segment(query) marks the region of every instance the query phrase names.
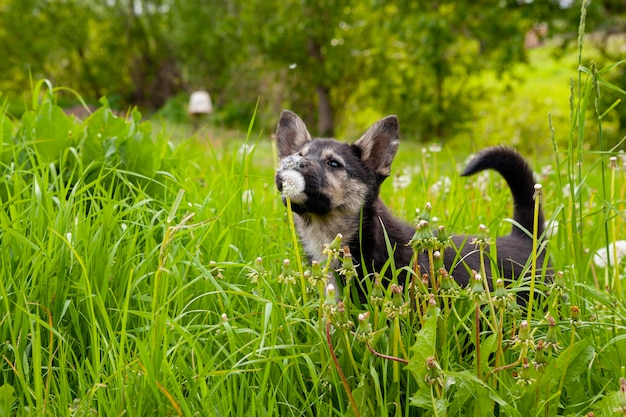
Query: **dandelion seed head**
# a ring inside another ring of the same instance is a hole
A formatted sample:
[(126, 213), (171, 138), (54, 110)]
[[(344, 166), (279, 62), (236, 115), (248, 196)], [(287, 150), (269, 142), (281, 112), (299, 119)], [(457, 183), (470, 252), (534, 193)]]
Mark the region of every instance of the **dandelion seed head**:
[(550, 175), (554, 174), (554, 170), (552, 165), (546, 165), (541, 168), (541, 175), (544, 177), (550, 176)]
[(620, 241), (613, 242), (608, 245), (608, 257), (607, 254), (607, 248), (605, 247), (598, 249), (595, 253), (593, 257), (593, 261), (595, 265), (601, 268), (604, 268), (608, 266), (607, 258), (613, 266), (615, 262), (614, 255), (615, 251), (617, 254), (617, 264), (626, 256), (626, 240), (618, 240)]
[(281, 178), (283, 187), (282, 194), (284, 197), (288, 197), (296, 201), (303, 201), (305, 196), (303, 192), (305, 187), (305, 180), (301, 173), (292, 169), (288, 169), (280, 173)]
[(434, 143), (428, 146), (428, 150), (432, 153), (438, 153), (442, 150), (442, 146), (441, 143)]
[(242, 203), (248, 205), (252, 203), (253, 197), (253, 190), (247, 189), (242, 192)]

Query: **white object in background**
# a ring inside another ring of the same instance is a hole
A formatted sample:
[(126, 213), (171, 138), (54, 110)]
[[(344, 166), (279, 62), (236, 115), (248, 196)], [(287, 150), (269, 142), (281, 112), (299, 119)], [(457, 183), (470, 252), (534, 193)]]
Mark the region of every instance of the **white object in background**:
[(205, 91), (196, 91), (191, 94), (189, 104), (188, 112), (192, 115), (205, 114), (209, 114), (213, 112), (211, 99), (209, 94)]
[[(621, 260), (626, 254), (626, 241), (622, 240), (618, 241), (609, 243), (608, 248), (608, 257), (607, 254), (607, 248), (605, 247), (601, 248), (597, 250), (593, 257), (593, 262), (599, 267), (604, 268), (608, 266), (607, 259), (610, 260), (611, 264), (613, 265), (615, 261), (614, 256), (615, 251), (617, 255), (617, 263), (621, 262)], [(616, 246), (616, 249), (613, 247)]]

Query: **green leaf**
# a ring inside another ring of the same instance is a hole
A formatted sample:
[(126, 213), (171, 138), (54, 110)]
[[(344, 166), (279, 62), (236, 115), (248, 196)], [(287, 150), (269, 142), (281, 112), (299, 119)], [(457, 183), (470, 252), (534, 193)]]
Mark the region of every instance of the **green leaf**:
[(49, 163), (58, 161), (64, 150), (72, 146), (77, 140), (76, 136), (75, 125), (72, 119), (66, 115), (60, 107), (56, 106), (49, 100), (45, 100), (39, 108), (35, 116), (34, 131), (35, 136), (34, 141), (34, 146), (43, 162)]
[(114, 115), (109, 108), (105, 106), (97, 110), (85, 121), (87, 134), (83, 143), (83, 164), (86, 166), (95, 161), (99, 161), (103, 160), (108, 166), (117, 166), (119, 162), (119, 150), (121, 142), (129, 135), (129, 127), (124, 119), (119, 118)]
[[(588, 340), (580, 340), (560, 353), (558, 358), (547, 365), (538, 383), (538, 387), (537, 392), (541, 394), (540, 401), (532, 400), (537, 404), (550, 398), (557, 391), (563, 379), (562, 384), (565, 390), (569, 391), (569, 394), (576, 393), (584, 397), (582, 375), (586, 372), (595, 353), (595, 349), (590, 344)], [(526, 394), (534, 398), (534, 392)], [(575, 396), (567, 395), (571, 398), (576, 398)], [(560, 398), (564, 398), (562, 394)]]
[[(497, 403), (501, 412), (505, 415), (517, 417), (522, 417), (516, 404), (508, 402), (504, 399), (492, 388), (469, 371), (455, 372), (448, 371), (446, 374), (446, 381), (445, 385), (446, 395), (452, 395), (448, 411), (450, 415), (469, 415), (469, 408), (473, 408), (478, 414), (474, 415), (490, 415), (495, 403)], [(453, 386), (457, 386), (457, 391), (452, 391)]]
[(410, 404), (415, 407), (425, 409), (430, 411), (434, 411), (434, 415), (442, 416), (446, 415), (447, 403), (446, 399), (439, 398), (435, 398), (431, 386), (424, 386), (413, 396), (410, 397)]
[(14, 389), (10, 384), (5, 384), (0, 387), (0, 417), (7, 417), (13, 415), (11, 412), (12, 406), (16, 399), (14, 395)]
[(424, 384), (424, 379), (427, 372), (426, 363), (426, 359), (435, 354), (436, 333), (438, 317), (436, 316), (432, 316), (427, 319), (422, 329), (415, 335), (415, 344), (409, 349), (412, 353), (406, 369), (413, 373), (420, 386)]
[(0, 117), (0, 161), (5, 163), (9, 162), (12, 157), (12, 152), (11, 150), (13, 137), (14, 125), (10, 119), (3, 113)]

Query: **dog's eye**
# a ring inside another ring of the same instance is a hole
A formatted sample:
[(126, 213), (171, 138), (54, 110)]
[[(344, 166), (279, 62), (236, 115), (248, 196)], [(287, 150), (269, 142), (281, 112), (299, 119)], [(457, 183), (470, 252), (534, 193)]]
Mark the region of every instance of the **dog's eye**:
[(333, 168), (340, 168), (342, 166), (341, 163), (336, 160), (332, 159), (328, 161), (328, 165)]

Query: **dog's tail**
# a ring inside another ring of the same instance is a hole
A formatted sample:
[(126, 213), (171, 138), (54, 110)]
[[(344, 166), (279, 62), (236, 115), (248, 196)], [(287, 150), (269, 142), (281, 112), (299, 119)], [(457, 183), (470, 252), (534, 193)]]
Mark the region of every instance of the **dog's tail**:
[[(527, 162), (516, 150), (503, 146), (493, 146), (480, 151), (469, 163), (461, 175), (468, 176), (487, 169), (492, 169), (500, 173), (509, 185), (514, 201), (514, 209), (513, 218), (525, 231), (514, 224), (511, 233), (520, 236), (526, 236), (533, 231), (535, 183), (533, 172)], [(542, 235), (544, 227), (544, 219), (541, 207), (538, 214), (538, 224), (537, 237)]]

